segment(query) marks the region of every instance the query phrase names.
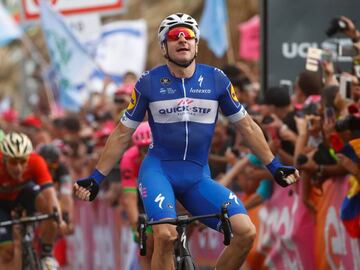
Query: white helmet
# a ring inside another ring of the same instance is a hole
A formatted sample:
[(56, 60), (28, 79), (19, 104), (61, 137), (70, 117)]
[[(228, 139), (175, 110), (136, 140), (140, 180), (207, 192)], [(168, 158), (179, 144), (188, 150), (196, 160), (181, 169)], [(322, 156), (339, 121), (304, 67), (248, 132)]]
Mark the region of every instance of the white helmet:
[(33, 150), (33, 147), (31, 142), (28, 136), (22, 133), (10, 132), (12, 133), (7, 134), (1, 142), (1, 150), (4, 155), (9, 156), (15, 158), (20, 158), (28, 156)]
[(189, 27), (194, 31), (195, 35), (196, 41), (199, 42), (200, 36), (200, 31), (197, 23), (195, 19), (190, 16), (190, 15), (182, 13), (178, 13), (170, 15), (163, 20), (160, 25), (158, 31), (158, 36), (160, 43), (163, 43), (166, 39), (166, 35), (170, 28), (174, 27), (175, 26), (182, 26)]

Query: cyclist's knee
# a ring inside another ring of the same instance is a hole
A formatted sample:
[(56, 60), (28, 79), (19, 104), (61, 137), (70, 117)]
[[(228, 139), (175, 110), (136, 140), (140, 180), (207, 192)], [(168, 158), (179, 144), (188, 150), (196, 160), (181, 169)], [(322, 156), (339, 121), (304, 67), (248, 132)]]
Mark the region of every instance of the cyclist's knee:
[(231, 219), (232, 228), (234, 236), (234, 242), (238, 241), (240, 243), (246, 243), (250, 245), (254, 242), (256, 235), (256, 229), (255, 225), (251, 222), (250, 218), (246, 215), (236, 215), (235, 218)]
[(155, 244), (157, 243), (162, 246), (165, 246), (172, 245), (175, 241), (177, 237), (176, 227), (172, 225), (165, 224), (163, 225), (159, 225), (153, 226), (153, 232), (154, 236)]

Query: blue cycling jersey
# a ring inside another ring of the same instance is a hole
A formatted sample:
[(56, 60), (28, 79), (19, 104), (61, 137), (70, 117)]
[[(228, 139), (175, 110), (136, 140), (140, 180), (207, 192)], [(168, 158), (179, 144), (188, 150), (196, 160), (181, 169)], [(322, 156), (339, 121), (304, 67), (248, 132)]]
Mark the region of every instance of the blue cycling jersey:
[(193, 76), (189, 78), (178, 78), (173, 76), (166, 65), (161, 66), (144, 73), (137, 82), (132, 93), (131, 101), (121, 120), (124, 125), (130, 128), (135, 128), (144, 118), (148, 111), (148, 120), (152, 131), (153, 143), (150, 147), (149, 155), (153, 155), (161, 160), (186, 160), (195, 162), (202, 165), (207, 164), (209, 150), (219, 108), (222, 112), (233, 123), (245, 117), (246, 111), (237, 99), (234, 89), (226, 75), (219, 69), (207, 65), (197, 64)]

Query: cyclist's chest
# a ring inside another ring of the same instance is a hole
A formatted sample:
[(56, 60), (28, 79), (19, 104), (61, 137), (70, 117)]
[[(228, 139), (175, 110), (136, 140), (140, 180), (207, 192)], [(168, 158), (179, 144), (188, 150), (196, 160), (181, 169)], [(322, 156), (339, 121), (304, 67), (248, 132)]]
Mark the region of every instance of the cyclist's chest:
[(178, 79), (172, 82), (165, 79), (159, 81), (152, 84), (151, 92), (149, 100), (149, 107), (155, 121), (161, 123), (167, 123), (187, 121), (192, 121), (204, 123), (213, 123), (216, 117), (218, 106), (217, 96), (214, 85), (209, 82), (207, 83), (200, 83), (194, 80), (184, 80)]

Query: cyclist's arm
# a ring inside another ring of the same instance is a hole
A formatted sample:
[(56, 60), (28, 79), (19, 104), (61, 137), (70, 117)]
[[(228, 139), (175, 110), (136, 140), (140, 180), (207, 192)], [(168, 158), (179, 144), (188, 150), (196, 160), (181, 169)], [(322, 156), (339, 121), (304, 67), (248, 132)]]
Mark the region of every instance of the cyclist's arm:
[(118, 163), (120, 158), (128, 147), (131, 141), (131, 136), (135, 129), (127, 127), (120, 122), (113, 131), (109, 137), (97, 163), (96, 168), (98, 170), (104, 175), (108, 175), (111, 170), (115, 165), (115, 163)]
[(274, 156), (269, 147), (262, 131), (260, 128), (248, 114), (247, 114), (242, 118), (234, 123), (237, 129), (241, 134), (245, 141), (247, 145), (257, 157), (261, 160), (263, 164), (269, 164), (273, 160)]

